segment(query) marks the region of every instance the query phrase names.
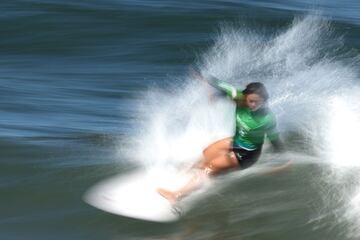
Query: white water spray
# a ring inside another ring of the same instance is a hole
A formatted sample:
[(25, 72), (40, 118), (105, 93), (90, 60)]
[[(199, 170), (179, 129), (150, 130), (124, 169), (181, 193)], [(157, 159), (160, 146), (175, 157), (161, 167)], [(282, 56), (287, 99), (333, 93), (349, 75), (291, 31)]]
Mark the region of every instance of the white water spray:
[[(351, 95), (351, 91), (347, 96), (343, 98), (336, 96), (333, 98), (329, 105), (329, 121), (328, 136), (327, 138), (329, 143), (328, 158), (334, 166), (345, 167), (360, 167), (360, 153), (359, 149), (360, 125), (360, 107), (355, 97)], [(355, 89), (352, 93), (359, 92), (359, 89)]]
[[(261, 81), (266, 85), (271, 95), (270, 106), (277, 117), (278, 127), (283, 134), (295, 131), (300, 134), (307, 143), (303, 145), (313, 147), (312, 153), (320, 161), (334, 167), (337, 174), (342, 167), (360, 166), (359, 153), (356, 142), (360, 134), (359, 119), (359, 101), (357, 101), (359, 79), (357, 69), (352, 65), (347, 65), (346, 52), (343, 47), (342, 37), (334, 36), (329, 23), (314, 16), (296, 20), (287, 28), (271, 36), (265, 36), (261, 33), (241, 27), (227, 26), (222, 27), (213, 47), (203, 55), (198, 64), (204, 76), (213, 75), (242, 89), (248, 82)], [(154, 167), (193, 163), (201, 157), (202, 150), (210, 143), (220, 138), (232, 135), (234, 128), (234, 106), (226, 100), (208, 101), (208, 88), (189, 76), (184, 79), (188, 84), (184, 87), (173, 86), (178, 90), (170, 89), (156, 92), (152, 91), (146, 99), (139, 118), (145, 123), (140, 126), (140, 134), (136, 138), (136, 146), (133, 150), (133, 155), (142, 165)], [(342, 199), (345, 193), (347, 207), (360, 214), (359, 201), (360, 185), (355, 187), (358, 191), (353, 192), (354, 188), (338, 190), (339, 194), (332, 194)], [(360, 223), (351, 222), (353, 234), (360, 233)], [(300, 147), (305, 159), (309, 152)], [(338, 177), (334, 178), (330, 176), (328, 180), (336, 182)], [(345, 219), (350, 215), (345, 211)]]
[[(295, 130), (307, 135), (306, 138), (314, 144), (324, 145), (322, 122), (325, 116), (328, 99), (335, 95), (339, 90), (354, 83), (358, 78), (355, 69), (345, 66), (341, 60), (342, 38), (334, 36), (330, 30), (329, 23), (314, 17), (307, 17), (303, 19), (295, 20), (290, 26), (271, 37), (266, 36), (253, 30), (225, 26), (221, 28), (213, 47), (203, 55), (198, 64), (204, 76), (211, 74), (242, 89), (248, 82), (257, 81), (264, 82), (270, 93), (271, 97), (269, 105), (277, 117), (279, 130), (282, 132)], [(174, 88), (161, 91), (151, 91), (144, 102), (139, 118), (144, 124), (140, 126), (140, 134), (136, 137), (137, 145), (134, 149), (133, 157), (137, 158), (144, 165), (166, 165), (174, 163), (194, 162), (199, 158), (204, 147), (213, 141), (233, 134), (234, 126), (234, 106), (226, 100), (209, 101), (209, 87), (198, 82), (190, 76), (186, 76), (187, 86), (178, 86), (174, 81)]]
[(355, 86), (350, 90), (346, 91), (332, 98), (328, 105), (329, 111), (329, 121), (327, 126), (327, 159), (330, 163), (332, 170), (332, 174), (327, 178), (332, 182), (334, 186), (338, 186), (335, 195), (339, 202), (342, 202), (339, 209), (333, 210), (340, 212), (338, 222), (347, 222), (348, 229), (345, 234), (351, 238), (356, 238), (360, 237), (360, 179), (359, 175), (360, 171), (360, 154), (359, 147), (360, 125), (360, 114), (359, 93), (360, 89)]

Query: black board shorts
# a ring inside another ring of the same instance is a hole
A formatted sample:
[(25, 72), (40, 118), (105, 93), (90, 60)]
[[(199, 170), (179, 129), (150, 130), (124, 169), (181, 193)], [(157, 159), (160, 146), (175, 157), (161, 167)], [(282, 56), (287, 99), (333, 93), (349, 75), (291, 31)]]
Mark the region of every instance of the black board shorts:
[(245, 169), (253, 165), (258, 159), (261, 153), (262, 146), (260, 146), (257, 149), (250, 151), (234, 145), (232, 149), (239, 163), (241, 169)]

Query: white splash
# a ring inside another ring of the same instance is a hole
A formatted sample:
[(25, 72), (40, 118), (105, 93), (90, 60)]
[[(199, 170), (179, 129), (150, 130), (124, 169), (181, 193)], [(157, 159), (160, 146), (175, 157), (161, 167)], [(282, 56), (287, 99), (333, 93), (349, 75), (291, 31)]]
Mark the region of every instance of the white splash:
[(356, 99), (353, 97), (348, 97), (347, 100), (343, 98), (337, 96), (332, 98), (329, 109), (329, 120), (330, 122), (328, 130), (328, 136), (327, 138), (329, 142), (328, 158), (334, 166), (349, 167), (360, 166), (360, 153), (359, 149), (360, 125), (360, 120), (359, 116), (360, 112), (356, 111), (356, 109), (359, 109)]
[[(360, 104), (358, 84), (359, 80), (357, 68), (350, 64), (357, 59), (349, 59), (343, 48), (343, 39), (332, 33), (330, 24), (316, 17), (306, 17), (294, 20), (292, 24), (271, 36), (245, 27), (225, 26), (221, 28), (212, 48), (202, 55), (197, 64), (205, 76), (213, 75), (242, 89), (248, 82), (261, 81), (266, 85), (271, 97), (269, 105), (277, 117), (278, 126), (281, 133), (294, 132), (299, 133), (308, 144), (302, 150), (309, 146), (315, 148), (315, 154), (334, 168), (337, 175), (324, 177), (335, 186), (339, 178), (346, 179), (347, 173), (338, 169), (360, 166), (358, 138), (360, 134), (359, 116)], [(159, 91), (151, 90), (146, 98), (139, 114), (141, 121), (136, 123), (139, 133), (135, 138), (132, 157), (143, 165), (153, 167), (192, 163), (200, 157), (203, 149), (213, 141), (233, 134), (234, 126), (234, 106), (225, 100), (209, 101), (208, 87), (198, 82), (190, 76), (184, 76), (181, 82), (186, 84), (177, 84), (175, 79), (168, 79), (174, 83), (173, 88)], [(359, 199), (360, 185), (338, 190), (324, 201), (333, 202), (332, 195), (347, 202), (341, 207), (346, 220), (349, 215), (350, 209), (355, 216), (360, 216)], [(360, 223), (356, 221), (348, 221), (354, 230), (354, 234), (360, 233)]]
[[(305, 139), (315, 145), (324, 143), (321, 123), (326, 111), (327, 99), (341, 89), (357, 80), (356, 69), (347, 66), (333, 56), (342, 57), (340, 52), (342, 45), (341, 38), (333, 36), (328, 22), (315, 17), (307, 17), (302, 19), (297, 19), (288, 27), (270, 37), (256, 31), (242, 27), (224, 26), (220, 29), (219, 36), (215, 39), (214, 46), (201, 56), (198, 65), (205, 76), (210, 74), (230, 83), (237, 87), (242, 88), (249, 82), (258, 81), (264, 82), (271, 96), (269, 105), (277, 117), (278, 127), (282, 133), (294, 129), (304, 135)], [(179, 84), (176, 79), (168, 79), (174, 82), (172, 89), (158, 90), (152, 89), (145, 98), (139, 116), (140, 122), (136, 122), (136, 126), (139, 130), (139, 134), (134, 137), (135, 145), (131, 158), (147, 166), (177, 164), (193, 162), (201, 157), (202, 150), (210, 143), (221, 138), (232, 136), (234, 128), (234, 106), (225, 100), (209, 101), (209, 87), (199, 82), (190, 76), (185, 76)]]

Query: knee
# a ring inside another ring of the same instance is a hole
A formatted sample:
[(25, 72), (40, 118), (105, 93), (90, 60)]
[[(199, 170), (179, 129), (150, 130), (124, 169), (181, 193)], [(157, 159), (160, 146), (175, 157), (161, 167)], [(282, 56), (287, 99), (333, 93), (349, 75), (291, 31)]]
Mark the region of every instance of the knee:
[(209, 154), (209, 147), (205, 148), (202, 152), (203, 155), (205, 159), (206, 159)]
[(212, 166), (208, 166), (204, 168), (203, 171), (206, 176), (210, 176), (214, 174), (214, 170), (210, 167)]
[(213, 175), (214, 175), (214, 172), (212, 168), (208, 166), (205, 167), (201, 169), (199, 169), (199, 170), (196, 174), (196, 178), (198, 181), (202, 181), (206, 179), (207, 179)]
[(208, 175), (213, 172), (213, 168), (211, 164), (209, 162), (205, 161), (202, 161), (198, 163), (196, 167), (201, 171), (199, 172), (206, 173)]
[(215, 166), (211, 165), (213, 164), (207, 163), (203, 165), (202, 164), (201, 170), (200, 168), (202, 174), (206, 176), (210, 176), (215, 174), (216, 172), (216, 168), (213, 167)]
[(207, 148), (205, 148), (202, 152), (203, 156), (205, 156), (207, 151)]

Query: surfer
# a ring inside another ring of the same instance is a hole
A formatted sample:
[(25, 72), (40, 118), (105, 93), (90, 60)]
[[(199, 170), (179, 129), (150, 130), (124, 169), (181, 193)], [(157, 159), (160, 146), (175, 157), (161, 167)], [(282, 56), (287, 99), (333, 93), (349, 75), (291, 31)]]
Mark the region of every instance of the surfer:
[(253, 82), (247, 85), (244, 90), (240, 90), (225, 82), (219, 80), (214, 77), (204, 78), (200, 73), (196, 73), (197, 78), (204, 81), (216, 89), (222, 94), (234, 101), (236, 105), (235, 117), (236, 125), (235, 136), (219, 140), (211, 144), (203, 150), (203, 159), (195, 166), (200, 169), (190, 180), (187, 184), (175, 191), (170, 191), (166, 189), (162, 188), (157, 189), (159, 193), (171, 203), (174, 204), (181, 199), (200, 187), (207, 178), (223, 173), (229, 170), (244, 169), (251, 167), (258, 159), (260, 155), (265, 136), (269, 139), (274, 149), (279, 152), (283, 150), (283, 145), (279, 138), (279, 134), (276, 128), (276, 122), (275, 117), (267, 105), (269, 95), (264, 85), (259, 82)]

